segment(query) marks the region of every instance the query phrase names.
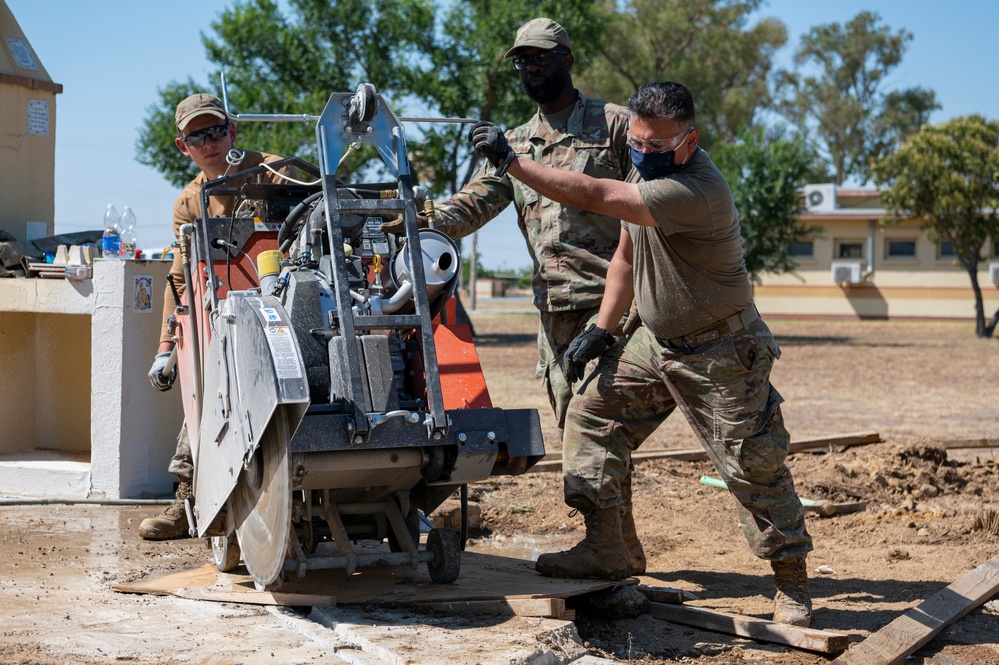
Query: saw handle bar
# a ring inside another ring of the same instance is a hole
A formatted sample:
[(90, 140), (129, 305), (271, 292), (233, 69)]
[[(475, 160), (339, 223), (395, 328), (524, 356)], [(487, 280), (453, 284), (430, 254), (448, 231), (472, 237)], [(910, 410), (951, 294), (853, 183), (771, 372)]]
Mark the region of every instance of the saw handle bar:
[[(223, 71), (221, 76), (222, 99), (226, 116), (232, 120), (252, 122), (276, 122), (303, 123), (318, 122), (322, 116), (307, 114), (241, 114), (231, 112), (229, 107), (226, 77)], [(466, 118), (403, 117), (401, 117), (398, 121), (414, 123), (441, 123), (474, 124), (480, 119)], [(355, 93), (358, 107), (362, 105), (361, 101), (368, 93), (365, 87), (372, 84), (361, 84)]]

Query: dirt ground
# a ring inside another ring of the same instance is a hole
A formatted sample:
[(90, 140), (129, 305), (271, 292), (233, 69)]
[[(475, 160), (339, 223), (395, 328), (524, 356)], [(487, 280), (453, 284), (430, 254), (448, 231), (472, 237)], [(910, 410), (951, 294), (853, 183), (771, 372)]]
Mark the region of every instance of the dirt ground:
[[(971, 323), (769, 320), (784, 352), (772, 379), (785, 398), (784, 413), (793, 441), (858, 432), (879, 432), (884, 442), (788, 458), (801, 497), (868, 502), (867, 511), (825, 519), (809, 513), (808, 527), (816, 546), (808, 561), (815, 607), (813, 627), (848, 633), (857, 642), (999, 552), (999, 517), (999, 465), (987, 450), (971, 456), (946, 447), (957, 440), (995, 439), (999, 340), (976, 340)], [(272, 615), (257, 607), (185, 601), (183, 614), (157, 597), (114, 594), (111, 585), (203, 564), (208, 556), (200, 540), (150, 544), (135, 538), (138, 522), (159, 511), (156, 507), (48, 506), (0, 506), (0, 663), (182, 663), (330, 662), (326, 650), (272, 624)], [(647, 582), (692, 591), (700, 598), (693, 605), (764, 618), (770, 617), (772, 589), (769, 567), (749, 554), (728, 494), (699, 484), (699, 476), (714, 473), (709, 463), (651, 460), (638, 463), (635, 478), (636, 523), (649, 559)], [(622, 662), (797, 665), (828, 662), (832, 658), (673, 624), (649, 616), (610, 621), (579, 612), (575, 623), (591, 654)], [(470, 545), (527, 557), (569, 546), (582, 535), (582, 522), (563, 505), (558, 473), (535, 473), (516, 478), (501, 477), (472, 487), (469, 498), (481, 508), (483, 525)], [(547, 403), (534, 379), (536, 317), (530, 313), (473, 312), (480, 358), (495, 406), (539, 409), (549, 453), (560, 449)], [(907, 662), (955, 665), (999, 664), (999, 601), (994, 601), (950, 626)], [(697, 447), (687, 424), (675, 413), (641, 450)], [(108, 630), (125, 637), (109, 644)]]
[[(808, 498), (869, 502), (865, 512), (826, 518), (809, 513), (807, 524), (816, 546), (808, 561), (814, 605), (813, 627), (847, 633), (857, 642), (999, 552), (999, 531), (992, 516), (999, 513), (999, 464), (987, 450), (974, 457), (961, 450), (963, 462), (948, 458), (947, 446), (961, 440), (995, 439), (999, 394), (994, 387), (999, 371), (999, 341), (977, 339), (969, 322), (876, 322), (778, 319), (768, 321), (784, 352), (773, 373), (773, 383), (786, 399), (783, 410), (793, 441), (857, 432), (879, 432), (883, 443), (788, 457), (800, 496)], [(750, 554), (735, 518), (734, 503), (725, 492), (700, 485), (699, 477), (715, 473), (709, 462), (650, 460), (637, 464), (634, 486), (636, 525), (649, 559), (647, 581), (692, 591), (702, 599), (691, 604), (769, 619), (773, 589), (770, 567)], [(610, 622), (581, 616), (576, 626), (595, 654), (632, 663), (701, 662), (721, 665), (753, 663), (803, 664), (828, 662), (828, 658), (782, 647), (721, 637), (717, 634), (671, 624), (647, 616)], [(526, 534), (564, 534), (571, 544), (581, 536), (583, 523), (562, 504), (558, 474), (532, 474), (519, 479), (495, 480), (474, 490), (489, 534), (516, 540)], [(474, 318), (480, 355), (495, 403), (506, 406), (506, 388), (533, 369), (533, 316), (480, 314)], [(999, 663), (999, 603), (994, 602), (960, 620), (915, 654), (910, 663), (971, 664)], [(680, 414), (674, 414), (640, 450), (697, 447), (696, 440)], [(548, 409), (538, 400), (549, 451), (557, 449), (557, 435)]]

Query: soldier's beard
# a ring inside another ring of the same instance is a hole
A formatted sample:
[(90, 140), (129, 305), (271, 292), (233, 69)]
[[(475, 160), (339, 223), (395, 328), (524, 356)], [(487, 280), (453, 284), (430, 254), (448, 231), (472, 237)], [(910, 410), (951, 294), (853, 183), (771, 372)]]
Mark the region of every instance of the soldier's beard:
[(546, 104), (552, 102), (562, 93), (567, 81), (566, 71), (564, 67), (560, 67), (551, 77), (543, 77), (545, 82), (535, 85), (529, 85), (527, 81), (522, 78), (521, 80), (524, 91), (531, 99), (539, 104)]

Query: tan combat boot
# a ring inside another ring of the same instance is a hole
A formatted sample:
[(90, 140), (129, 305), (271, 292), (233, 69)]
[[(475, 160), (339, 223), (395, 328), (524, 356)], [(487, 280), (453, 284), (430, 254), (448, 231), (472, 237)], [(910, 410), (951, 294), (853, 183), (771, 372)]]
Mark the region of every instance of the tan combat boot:
[(631, 575), (643, 575), (646, 571), (646, 557), (637, 533), (634, 520), (632, 506), (632, 481), (630, 472), (622, 482), (621, 492), (622, 504), (622, 516), (621, 520), (622, 528), (622, 536), (629, 553), (632, 570)]
[(811, 618), (811, 602), (809, 594), (806, 564), (804, 558), (787, 558), (789, 559), (771, 561), (771, 566), (774, 572), (774, 579), (776, 590), (773, 621), (786, 624), (804, 627), (809, 627)]
[(562, 552), (542, 554), (536, 562), (536, 571), (548, 577), (569, 578), (593, 578), (611, 580), (621, 580), (631, 575), (631, 565), (628, 549), (622, 537), (621, 524), (621, 509), (619, 505), (604, 509), (593, 509), (579, 510), (583, 513), (586, 532), (584, 539), (569, 550)]
[(181, 480), (177, 488), (174, 502), (160, 515), (144, 519), (141, 523), (139, 529), (139, 534), (141, 538), (149, 540), (167, 540), (185, 538), (189, 537), (189, 527), (185, 507), (185, 500), (192, 496), (192, 487), (189, 480)]

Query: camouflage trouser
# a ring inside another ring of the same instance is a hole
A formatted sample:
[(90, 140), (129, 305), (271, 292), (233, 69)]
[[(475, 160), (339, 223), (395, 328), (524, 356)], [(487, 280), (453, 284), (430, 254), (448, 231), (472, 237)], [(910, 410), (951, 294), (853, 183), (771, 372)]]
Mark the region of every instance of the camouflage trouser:
[(191, 480), (193, 476), (193, 462), (186, 420), (178, 436), (177, 444), (174, 455), (171, 460), (168, 467), (168, 471), (176, 475), (183, 480)]
[[(628, 345), (616, 345), (594, 364), (568, 409), (563, 443), (565, 494), (566, 504), (577, 507), (589, 504), (604, 508), (619, 504), (621, 481), (629, 471), (631, 452), (678, 406), (694, 430), (714, 465), (737, 501), (739, 521), (753, 553), (768, 560), (803, 556), (813, 547), (804, 523), (804, 512), (785, 463), (790, 441), (779, 406), (783, 400), (768, 380), (779, 350), (766, 324), (759, 319), (747, 328), (696, 348), (679, 349), (662, 346), (644, 327), (633, 335)], [(630, 435), (625, 437), (621, 423), (628, 422)]]

